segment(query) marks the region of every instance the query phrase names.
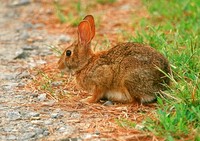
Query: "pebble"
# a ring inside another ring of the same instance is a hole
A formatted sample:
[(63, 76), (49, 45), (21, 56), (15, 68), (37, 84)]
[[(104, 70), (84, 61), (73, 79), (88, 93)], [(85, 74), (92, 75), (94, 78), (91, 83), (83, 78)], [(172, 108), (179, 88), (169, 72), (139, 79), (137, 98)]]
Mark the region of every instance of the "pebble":
[(13, 135), (9, 135), (7, 138), (7, 140), (16, 140), (17, 138), (17, 137)]
[(45, 101), (46, 99), (46, 94), (45, 93), (43, 94), (38, 95), (38, 100), (41, 101)]
[(39, 117), (41, 115), (39, 113), (35, 112), (31, 112), (27, 115), (30, 117)]
[(44, 123), (46, 125), (50, 125), (54, 122), (51, 120), (45, 120)]
[(26, 40), (30, 37), (28, 33), (29, 32), (22, 32), (19, 38), (19, 39)]
[(5, 127), (4, 130), (6, 132), (11, 132), (12, 131), (14, 127), (12, 126), (7, 126), (9, 127)]
[(10, 120), (17, 120), (21, 119), (21, 114), (17, 111), (10, 111), (6, 113), (6, 117)]
[(136, 124), (135, 129), (141, 130), (144, 129), (145, 126), (140, 124)]
[(31, 77), (30, 76), (30, 72), (28, 71), (24, 71), (19, 74), (17, 76), (18, 79), (27, 78)]
[(37, 128), (36, 127), (35, 132), (37, 135), (43, 134), (44, 130), (45, 129)]
[(60, 86), (62, 83), (62, 81), (55, 81), (50, 84), (53, 86)]
[(58, 113), (52, 113), (51, 116), (51, 118), (57, 118), (61, 115)]
[(21, 138), (23, 140), (25, 140), (33, 138), (35, 135), (36, 137), (36, 133), (34, 132), (26, 132), (28, 133), (24, 133)]
[(119, 8), (122, 10), (127, 11), (131, 9), (131, 5), (127, 4), (125, 5), (123, 5)]
[(65, 132), (66, 131), (66, 127), (61, 127), (57, 130), (60, 132)]
[(71, 118), (80, 118), (80, 114), (77, 112), (72, 112), (70, 115)]
[(38, 23), (34, 25), (34, 28), (40, 28), (44, 27), (44, 24), (40, 23)]
[(24, 23), (24, 28), (29, 29), (33, 28), (34, 27), (32, 23)]
[(30, 56), (29, 55), (28, 53), (23, 51), (24, 52), (22, 52), (15, 57), (14, 59), (24, 59)]
[(16, 0), (10, 5), (13, 6), (21, 6), (26, 5), (30, 3), (30, 0)]
[(38, 47), (33, 45), (26, 45), (21, 48), (24, 50), (28, 50), (29, 51), (38, 49)]
[(45, 130), (43, 133), (44, 136), (48, 136), (50, 134), (48, 130)]
[[(17, 83), (9, 82), (8, 82), (4, 85), (2, 85), (3, 90), (8, 91), (16, 87), (17, 86), (19, 85)], [(9, 79), (8, 78), (8, 80), (9, 80)], [(10, 78), (10, 80), (11, 80), (11, 79)]]
[(107, 101), (102, 105), (107, 106), (109, 106), (114, 105), (112, 101)]

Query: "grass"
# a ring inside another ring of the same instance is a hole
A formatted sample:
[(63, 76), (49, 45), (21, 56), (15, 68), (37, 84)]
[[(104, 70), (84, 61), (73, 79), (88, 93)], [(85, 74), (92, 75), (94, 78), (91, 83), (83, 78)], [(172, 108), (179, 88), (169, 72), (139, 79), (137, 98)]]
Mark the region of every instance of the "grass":
[(115, 0), (96, 0), (97, 3), (104, 4), (111, 4), (117, 1)]
[(200, 81), (199, 77), (200, 73), (200, 36), (200, 25), (199, 27), (200, 19), (200, 1), (196, 0), (191, 1), (189, 0), (181, 0), (183, 1), (175, 0), (165, 1), (155, 0), (153, 1), (143, 0), (143, 3), (147, 8), (150, 14), (150, 19), (143, 19), (140, 23), (138, 28), (142, 30), (136, 32), (136, 36), (130, 37), (130, 41), (143, 42), (149, 44), (164, 54), (168, 58), (172, 68), (173, 76), (169, 76), (173, 81), (168, 91), (165, 92), (166, 94), (174, 97), (176, 99), (164, 99), (158, 98), (158, 107), (154, 118), (147, 118), (144, 123), (147, 130), (154, 133), (155, 135), (164, 137), (167, 140), (185, 139), (194, 140), (200, 140), (200, 123), (199, 125), (200, 117)]
[[(73, 26), (77, 26), (79, 23), (81, 19), (80, 17), (81, 17), (85, 10), (84, 9), (80, 0), (77, 1), (79, 2), (63, 3), (62, 4), (57, 1), (54, 1), (53, 6), (54, 4), (55, 9), (55, 13), (57, 17), (61, 24), (62, 23), (66, 23), (66, 22), (71, 24)], [(65, 11), (66, 7), (70, 8), (69, 12), (66, 15)]]

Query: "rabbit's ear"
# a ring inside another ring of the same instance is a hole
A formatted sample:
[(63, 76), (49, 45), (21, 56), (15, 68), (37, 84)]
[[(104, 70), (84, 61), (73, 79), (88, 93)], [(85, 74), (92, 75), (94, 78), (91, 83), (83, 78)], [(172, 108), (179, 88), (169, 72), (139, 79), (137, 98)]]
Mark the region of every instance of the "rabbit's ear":
[(91, 41), (95, 35), (95, 24), (94, 19), (92, 15), (88, 15), (82, 20), (86, 20), (90, 23), (91, 29), (91, 35), (92, 33), (91, 37)]
[(78, 27), (79, 42), (82, 44), (86, 45), (90, 43), (91, 39), (91, 27), (88, 21), (84, 20), (81, 22), (80, 23)]

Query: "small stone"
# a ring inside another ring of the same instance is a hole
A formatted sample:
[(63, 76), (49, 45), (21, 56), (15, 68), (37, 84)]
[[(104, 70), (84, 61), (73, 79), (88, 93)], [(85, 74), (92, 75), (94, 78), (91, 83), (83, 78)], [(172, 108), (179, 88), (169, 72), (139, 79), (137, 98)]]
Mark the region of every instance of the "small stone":
[(12, 126), (8, 127), (10, 126), (4, 128), (5, 133), (6, 132), (11, 132), (12, 131), (14, 127)]
[(23, 51), (23, 52), (17, 55), (14, 59), (24, 59), (30, 56), (29, 55), (29, 54)]
[(73, 133), (74, 132), (74, 128), (73, 128), (70, 126), (66, 125), (62, 125), (59, 129), (58, 127), (58, 132), (62, 133), (64, 135), (69, 135)]
[(67, 42), (71, 41), (71, 40), (70, 36), (64, 35), (60, 35), (59, 40), (61, 42)]
[(48, 130), (45, 130), (43, 133), (44, 136), (48, 136), (50, 134)]
[(24, 28), (29, 29), (33, 28), (33, 24), (31, 23), (24, 23)]
[(30, 3), (30, 0), (16, 0), (10, 5), (15, 6), (19, 6), (26, 5)]
[(53, 86), (58, 86), (62, 84), (62, 81), (55, 81), (50, 84)]
[(18, 74), (17, 78), (21, 79), (25, 78), (29, 78), (30, 76), (30, 72), (26, 71), (21, 72), (20, 74)]
[(71, 118), (80, 118), (80, 114), (77, 112), (72, 112), (70, 115)]
[(37, 128), (36, 127), (35, 132), (37, 135), (43, 134), (44, 130), (45, 129)]
[(103, 105), (105, 106), (109, 106), (113, 105), (113, 102), (111, 101), (106, 101)]
[(135, 128), (139, 130), (140, 130), (144, 129), (144, 125), (138, 124), (136, 124)]
[(10, 120), (17, 120), (21, 119), (21, 114), (17, 111), (10, 111), (6, 113), (6, 117)]
[(100, 135), (100, 132), (99, 131), (95, 131), (95, 135)]
[(39, 117), (41, 115), (39, 113), (35, 112), (31, 112), (27, 115), (30, 117)]
[(45, 101), (46, 97), (46, 94), (45, 93), (43, 94), (38, 95), (39, 102), (40, 101)]
[[(16, 87), (17, 87), (18, 84), (17, 83), (9, 82), (7, 83), (6, 84), (2, 86), (3, 90), (8, 91)], [(12, 80), (11, 78), (10, 80)], [(8, 80), (9, 80), (9, 79), (8, 78)]]
[(40, 65), (47, 63), (45, 60), (38, 60), (36, 63)]
[(40, 28), (44, 27), (44, 24), (40, 23), (38, 23), (34, 25), (34, 28)]
[(43, 102), (43, 104), (41, 105), (46, 106), (50, 106), (50, 107), (54, 105), (55, 104), (55, 100), (51, 100), (47, 102)]
[(65, 132), (66, 130), (66, 128), (65, 127), (61, 127), (57, 130), (60, 132)]
[(45, 120), (44, 123), (46, 125), (50, 125), (54, 122), (51, 120)]
[(131, 5), (126, 4), (126, 5), (121, 6), (120, 9), (122, 10), (126, 10), (124, 11), (128, 10), (127, 11), (131, 9)]
[(58, 113), (52, 113), (51, 116), (51, 118), (58, 118), (60, 114)]
[(25, 40), (26, 40), (30, 37), (28, 33), (27, 32), (23, 32), (20, 36), (20, 39)]
[(17, 137), (13, 135), (9, 135), (7, 138), (7, 140), (16, 140), (17, 138)]
[(23, 46), (22, 49), (25, 50), (31, 50), (29, 51), (34, 50), (38, 49), (38, 47), (37, 46), (29, 45), (25, 45), (27, 46)]
[(21, 138), (23, 140), (27, 140), (32, 138), (36, 136), (36, 133), (32, 132), (27, 132), (29, 133), (24, 133)]

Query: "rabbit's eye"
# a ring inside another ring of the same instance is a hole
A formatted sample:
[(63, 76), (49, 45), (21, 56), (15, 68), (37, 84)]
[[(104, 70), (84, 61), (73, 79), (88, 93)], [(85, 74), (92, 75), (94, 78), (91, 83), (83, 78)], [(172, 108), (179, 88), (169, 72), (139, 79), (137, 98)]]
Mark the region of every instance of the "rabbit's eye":
[(66, 51), (66, 56), (70, 56), (71, 55), (71, 51), (69, 50)]

